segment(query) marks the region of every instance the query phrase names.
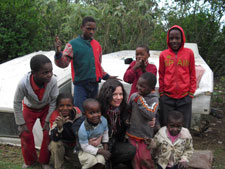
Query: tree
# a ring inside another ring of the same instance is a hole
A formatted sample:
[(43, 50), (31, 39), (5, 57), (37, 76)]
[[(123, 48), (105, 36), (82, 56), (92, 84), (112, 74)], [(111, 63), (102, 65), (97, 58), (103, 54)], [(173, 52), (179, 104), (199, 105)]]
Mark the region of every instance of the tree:
[(0, 16), (1, 14), (0, 21), (0, 62), (20, 56), (25, 54), (31, 52), (35, 51), (36, 47), (36, 41), (34, 40), (37, 32), (38, 30), (39, 24), (37, 21), (38, 14), (34, 7), (34, 2), (29, 0), (5, 0), (0, 2)]

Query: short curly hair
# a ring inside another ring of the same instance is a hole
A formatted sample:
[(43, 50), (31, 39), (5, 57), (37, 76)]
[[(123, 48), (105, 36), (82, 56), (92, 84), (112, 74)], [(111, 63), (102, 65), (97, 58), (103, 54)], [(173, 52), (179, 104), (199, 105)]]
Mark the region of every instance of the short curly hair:
[(40, 54), (33, 56), (30, 61), (30, 67), (32, 72), (37, 72), (41, 69), (43, 65), (47, 63), (51, 63), (51, 61), (47, 56)]

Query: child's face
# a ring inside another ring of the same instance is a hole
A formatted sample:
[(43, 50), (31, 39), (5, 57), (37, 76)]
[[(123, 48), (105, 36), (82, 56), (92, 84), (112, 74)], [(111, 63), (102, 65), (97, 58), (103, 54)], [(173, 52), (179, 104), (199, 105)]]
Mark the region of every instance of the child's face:
[(90, 102), (87, 108), (86, 109), (85, 114), (88, 121), (90, 123), (93, 125), (97, 125), (100, 121), (101, 115), (100, 106), (98, 102)]
[(87, 40), (92, 38), (94, 36), (96, 29), (96, 23), (94, 22), (88, 22), (83, 26), (81, 28), (83, 33), (84, 39), (88, 39)]
[(146, 49), (142, 47), (137, 47), (136, 50), (136, 61), (141, 61), (146, 62), (146, 61), (149, 57), (150, 56)]
[(138, 80), (137, 85), (138, 94), (142, 96), (145, 96), (149, 94), (150, 92), (151, 94), (152, 89), (148, 84), (146, 80), (144, 78), (140, 77)]
[(182, 42), (182, 38), (181, 33), (180, 31), (176, 29), (172, 29), (169, 34), (169, 44), (173, 51), (177, 52), (181, 46)]
[(110, 104), (111, 106), (115, 107), (119, 107), (123, 100), (123, 91), (121, 86), (117, 86), (119, 87), (116, 87), (115, 91), (113, 93), (112, 100)]
[(183, 123), (182, 119), (178, 120), (175, 120), (171, 119), (168, 121), (167, 128), (169, 132), (172, 136), (177, 136), (180, 132), (183, 125)]
[(53, 74), (52, 69), (53, 71), (52, 64), (53, 63), (48, 62), (50, 63), (45, 63), (45, 64), (41, 66), (40, 70), (36, 72), (33, 72), (33, 74), (35, 81), (39, 84), (51, 82), (50, 81)]
[(69, 98), (65, 98), (61, 99), (58, 106), (57, 107), (58, 110), (63, 117), (65, 117), (69, 116), (71, 111), (72, 111), (73, 107), (73, 104), (71, 99)]

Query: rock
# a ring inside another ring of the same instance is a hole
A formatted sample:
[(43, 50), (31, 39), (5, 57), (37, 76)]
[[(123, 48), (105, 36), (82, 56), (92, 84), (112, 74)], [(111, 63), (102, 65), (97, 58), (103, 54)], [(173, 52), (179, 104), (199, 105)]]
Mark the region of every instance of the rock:
[(223, 144), (223, 142), (222, 141), (218, 141), (218, 144)]
[(219, 119), (222, 119), (224, 117), (224, 113), (223, 109), (222, 109), (211, 107), (210, 115), (211, 115)]

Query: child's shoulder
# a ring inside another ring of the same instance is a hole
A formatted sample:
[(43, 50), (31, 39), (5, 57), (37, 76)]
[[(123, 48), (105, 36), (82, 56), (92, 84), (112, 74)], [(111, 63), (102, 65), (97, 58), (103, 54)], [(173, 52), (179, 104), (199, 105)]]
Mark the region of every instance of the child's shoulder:
[(154, 69), (152, 68), (156, 69), (156, 65), (153, 63), (148, 63), (147, 68), (150, 69)]
[(186, 128), (182, 127), (180, 134), (181, 134), (181, 138), (185, 138), (184, 139), (188, 138), (192, 138), (190, 131)]
[(51, 126), (52, 126), (54, 122), (59, 115), (59, 113), (56, 109), (55, 111), (53, 111), (50, 117), (49, 121)]
[(192, 49), (188, 48), (183, 48), (182, 52), (186, 54), (188, 53), (189, 54), (194, 56), (194, 51), (193, 53)]
[(56, 75), (53, 75), (50, 82), (55, 84), (56, 82), (57, 84), (57, 80)]
[(132, 103), (138, 94), (136, 91), (135, 93), (134, 93), (130, 96), (130, 100)]
[(167, 128), (168, 127), (164, 126), (162, 127), (161, 127), (157, 133), (160, 134), (165, 135)]
[(168, 49), (166, 49), (162, 51), (161, 50), (160, 55), (162, 54), (169, 53), (170, 53), (170, 50)]
[(30, 82), (31, 72), (26, 73), (21, 79), (20, 78), (19, 85), (23, 84), (27, 84), (25, 83)]
[(107, 125), (107, 119), (103, 116), (101, 116), (101, 119), (102, 123)]

